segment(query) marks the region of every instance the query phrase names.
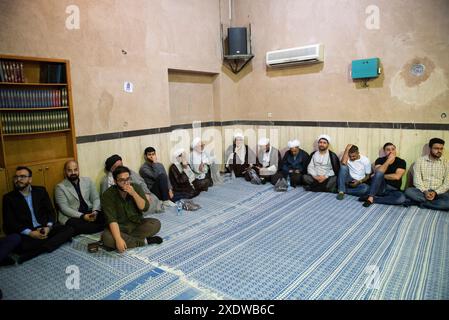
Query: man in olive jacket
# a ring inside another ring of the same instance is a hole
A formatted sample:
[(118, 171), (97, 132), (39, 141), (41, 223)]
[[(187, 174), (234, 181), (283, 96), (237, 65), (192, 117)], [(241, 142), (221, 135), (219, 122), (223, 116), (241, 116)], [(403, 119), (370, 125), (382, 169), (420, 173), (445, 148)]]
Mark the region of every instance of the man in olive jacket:
[(152, 218), (143, 218), (143, 212), (148, 210), (149, 204), (144, 192), (140, 186), (130, 181), (130, 171), (127, 167), (119, 166), (113, 172), (113, 178), (115, 183), (102, 194), (101, 199), (101, 206), (106, 218), (107, 226), (102, 236), (103, 243), (107, 247), (113, 248), (122, 253), (128, 249), (154, 243), (162, 243), (162, 237), (154, 236), (160, 229), (161, 225), (159, 220)]

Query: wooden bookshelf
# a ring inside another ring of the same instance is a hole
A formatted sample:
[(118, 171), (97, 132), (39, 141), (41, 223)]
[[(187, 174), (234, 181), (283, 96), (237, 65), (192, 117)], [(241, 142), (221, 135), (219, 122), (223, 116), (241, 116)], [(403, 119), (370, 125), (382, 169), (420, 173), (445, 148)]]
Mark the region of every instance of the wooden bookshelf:
[[(69, 60), (0, 55), (0, 189), (1, 195), (13, 189), (13, 178), (16, 166), (23, 165), (30, 167), (33, 172), (33, 185), (44, 185), (53, 201), (54, 186), (63, 179), (63, 164), (70, 159), (77, 159), (76, 140), (74, 123), (70, 71), (70, 65)], [(0, 214), (0, 227), (2, 224), (2, 214)]]
[(0, 82), (0, 85), (5, 86), (11, 85), (16, 86), (44, 86), (48, 87), (55, 86), (67, 86), (67, 84), (65, 83), (23, 83), (5, 82)]

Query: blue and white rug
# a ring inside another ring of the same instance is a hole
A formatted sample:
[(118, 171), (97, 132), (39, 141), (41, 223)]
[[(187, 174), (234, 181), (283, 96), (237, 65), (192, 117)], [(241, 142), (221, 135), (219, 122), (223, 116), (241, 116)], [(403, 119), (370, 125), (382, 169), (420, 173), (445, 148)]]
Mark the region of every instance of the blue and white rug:
[[(121, 255), (113, 252), (88, 253), (85, 246), (99, 236), (81, 236), (52, 253), (40, 256), (19, 266), (4, 267), (0, 268), (0, 286), (6, 299), (165, 299), (391, 299), (449, 299), (449, 213), (423, 209), (376, 205), (365, 208), (351, 195), (340, 201), (336, 200), (334, 194), (305, 192), (301, 187), (282, 193), (274, 192), (272, 185), (257, 186), (239, 179), (230, 183), (213, 187), (195, 199), (202, 209), (177, 215), (174, 208), (169, 208), (165, 213), (154, 215), (162, 221), (161, 235), (164, 239), (164, 243), (130, 250)], [(74, 276), (79, 270), (79, 282), (74, 281)]]

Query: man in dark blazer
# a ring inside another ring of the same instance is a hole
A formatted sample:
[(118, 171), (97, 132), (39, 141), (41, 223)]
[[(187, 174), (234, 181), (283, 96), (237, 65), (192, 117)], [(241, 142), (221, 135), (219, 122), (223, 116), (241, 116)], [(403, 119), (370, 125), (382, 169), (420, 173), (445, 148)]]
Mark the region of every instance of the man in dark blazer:
[(32, 171), (26, 167), (17, 167), (14, 179), (14, 190), (4, 195), (3, 200), (3, 216), (4, 230), (6, 234), (10, 234), (17, 233), (21, 235), (21, 243), (16, 251), (19, 255), (19, 263), (29, 260), (45, 252), (51, 252), (72, 238), (74, 231), (71, 227), (65, 226), (55, 223), (54, 219), (55, 213), (48, 194), (44, 187), (31, 186), (32, 178)]

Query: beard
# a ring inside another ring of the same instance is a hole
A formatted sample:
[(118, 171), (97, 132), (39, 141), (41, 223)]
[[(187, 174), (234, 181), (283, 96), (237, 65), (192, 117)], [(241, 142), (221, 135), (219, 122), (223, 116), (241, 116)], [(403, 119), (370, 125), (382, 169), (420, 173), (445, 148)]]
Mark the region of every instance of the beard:
[(79, 179), (79, 175), (75, 174), (71, 174), (73, 175), (68, 176), (68, 179), (72, 182), (74, 182), (78, 180)]
[(22, 185), (18, 183), (14, 184), (14, 189), (18, 191), (22, 191), (27, 188), (29, 184), (26, 184)]
[(439, 152), (435, 153), (431, 152), (432, 157), (437, 158), (435, 159), (439, 159), (442, 155), (443, 154)]
[(326, 147), (322, 146), (318, 146), (319, 151), (325, 151), (328, 149)]

